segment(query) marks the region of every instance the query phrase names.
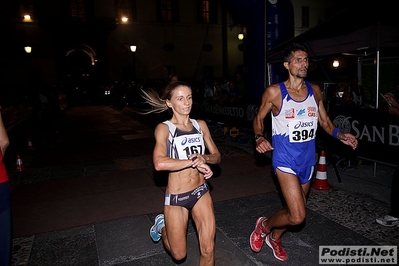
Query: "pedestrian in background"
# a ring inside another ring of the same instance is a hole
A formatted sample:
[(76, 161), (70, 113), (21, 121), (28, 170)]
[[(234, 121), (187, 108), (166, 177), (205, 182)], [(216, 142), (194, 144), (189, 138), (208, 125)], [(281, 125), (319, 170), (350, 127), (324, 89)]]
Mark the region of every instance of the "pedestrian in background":
[[(316, 135), (318, 124), (330, 135), (355, 149), (358, 143), (357, 139), (350, 133), (344, 133), (332, 123), (323, 104), (323, 97), (320, 87), (304, 80), (307, 74), (309, 64), (307, 48), (301, 44), (294, 43), (286, 48), (284, 52), (284, 66), (288, 72), (288, 79), (277, 84), (273, 84), (266, 88), (263, 94), (260, 108), (253, 122), (256, 145), (256, 150), (261, 153), (272, 151), (272, 164), (280, 186), (285, 202), (285, 207), (269, 217), (259, 217), (256, 222), (255, 229), (250, 236), (250, 247), (255, 252), (259, 252), (265, 241), (272, 250), (274, 257), (281, 261), (286, 261), (288, 256), (281, 242), (281, 237), (288, 227), (301, 224), (305, 220), (306, 214), (306, 200), (309, 190), (316, 160)], [(264, 119), (270, 111), (272, 119), (272, 145), (264, 136)]]
[(11, 217), (10, 196), (10, 192), (8, 176), (3, 160), (6, 150), (9, 144), (9, 139), (2, 119), (1, 112), (1, 106), (0, 109), (0, 169), (0, 265), (8, 266), (11, 262), (11, 245), (12, 241), (11, 234)]
[(179, 81), (178, 75), (174, 74), (173, 74), (171, 75), (170, 76), (170, 83), (173, 83)]
[[(381, 225), (391, 227), (399, 225), (399, 161), (398, 159), (396, 168), (392, 176), (391, 188), (390, 195), (390, 212), (384, 216), (376, 219), (376, 222)], [(399, 102), (393, 93), (388, 93), (384, 95), (386, 100), (389, 105), (388, 108), (388, 112), (393, 115), (399, 116)]]
[[(165, 193), (164, 213), (156, 216), (154, 225), (150, 229), (150, 235), (153, 241), (157, 242), (162, 238), (164, 246), (175, 260), (180, 261), (187, 256), (187, 233), (188, 223), (190, 212), (199, 237), (200, 256), (199, 265), (206, 266), (215, 265), (215, 246), (216, 224), (213, 203), (208, 184), (206, 180), (212, 176), (213, 172), (208, 164), (218, 164), (221, 160), (221, 155), (215, 144), (205, 121), (191, 119), (189, 115), (193, 104), (191, 87), (186, 82), (177, 82), (167, 85), (161, 97), (154, 91), (143, 91), (143, 99), (154, 108), (146, 113), (158, 113), (168, 110), (172, 111), (172, 117), (168, 120), (158, 124), (155, 130), (156, 143), (153, 153), (153, 161), (156, 171), (168, 171), (168, 182)], [(205, 153), (206, 149), (209, 153)]]

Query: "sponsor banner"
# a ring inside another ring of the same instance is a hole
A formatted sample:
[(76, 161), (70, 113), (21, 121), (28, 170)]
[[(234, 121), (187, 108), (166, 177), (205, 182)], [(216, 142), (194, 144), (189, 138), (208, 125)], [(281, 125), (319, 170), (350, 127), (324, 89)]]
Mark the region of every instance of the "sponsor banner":
[[(397, 155), (399, 151), (399, 117), (389, 114), (384, 110), (365, 108), (342, 108), (332, 106), (328, 112), (332, 122), (345, 133), (350, 132), (358, 139), (359, 143), (358, 148), (353, 152), (355, 156), (359, 156), (382, 162), (394, 164), (398, 164), (399, 161)], [(343, 154), (350, 152), (347, 148)], [(323, 138), (327, 140), (329, 136)]]
[(211, 102), (205, 102), (197, 102), (193, 104), (192, 112), (197, 115), (204, 119), (215, 119), (221, 122), (234, 124), (234, 125), (252, 128), (252, 123), (254, 118), (258, 111), (258, 104), (252, 103), (245, 103), (238, 105), (221, 105)]

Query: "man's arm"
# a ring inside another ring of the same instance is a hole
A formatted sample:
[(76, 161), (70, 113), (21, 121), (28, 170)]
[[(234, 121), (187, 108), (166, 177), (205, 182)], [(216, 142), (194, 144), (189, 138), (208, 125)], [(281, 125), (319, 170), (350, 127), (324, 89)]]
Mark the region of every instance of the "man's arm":
[(254, 119), (253, 123), (253, 127), (255, 136), (256, 146), (256, 150), (261, 153), (265, 153), (266, 152), (274, 149), (270, 143), (270, 142), (266, 140), (263, 136), (264, 130), (264, 120), (267, 114), (272, 111), (273, 107), (276, 107), (274, 103), (275, 103), (277, 99), (281, 98), (280, 90), (277, 83), (266, 88), (262, 96), (262, 101), (259, 109)]

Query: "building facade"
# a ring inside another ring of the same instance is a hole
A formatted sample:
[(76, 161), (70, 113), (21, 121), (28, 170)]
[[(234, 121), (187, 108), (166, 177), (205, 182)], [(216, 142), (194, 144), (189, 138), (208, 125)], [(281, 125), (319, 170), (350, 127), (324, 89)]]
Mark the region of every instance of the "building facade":
[[(255, 26), (247, 22), (255, 10), (246, 10), (248, 2), (244, 0), (229, 1), (225, 0), (106, 0), (102, 1), (86, 0), (55, 1), (47, 0), (21, 0), (17, 1), (5, 0), (2, 21), (5, 26), (6, 51), (11, 59), (4, 62), (7, 67), (3, 67), (4, 78), (2, 82), (7, 91), (2, 93), (6, 98), (18, 94), (34, 93), (43, 84), (54, 83), (78, 89), (84, 87), (96, 88), (119, 81), (167, 80), (170, 74), (178, 74), (180, 78), (188, 80), (197, 79), (209, 80), (216, 78), (232, 77), (239, 72), (245, 72), (245, 65), (250, 65), (253, 61), (244, 59), (252, 48), (246, 41)], [(294, 31), (296, 35), (316, 25), (332, 11), (330, 1), (308, 0), (292, 0), (294, 15)], [(275, 7), (281, 2), (290, 0), (264, 0), (254, 1), (256, 9), (263, 8), (263, 17), (259, 17), (259, 25), (265, 26), (266, 7)], [(263, 42), (265, 36), (252, 36), (252, 43)], [(264, 49), (256, 52), (255, 57), (264, 57)], [(280, 19), (291, 19), (284, 16), (284, 10), (279, 10)], [(243, 34), (244, 39), (238, 39), (238, 34)]]

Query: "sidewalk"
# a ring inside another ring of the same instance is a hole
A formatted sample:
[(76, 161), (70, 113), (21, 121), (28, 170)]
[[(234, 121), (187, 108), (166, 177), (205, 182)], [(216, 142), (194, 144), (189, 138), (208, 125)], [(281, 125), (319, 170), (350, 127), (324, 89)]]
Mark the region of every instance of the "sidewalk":
[[(197, 265), (198, 257), (197, 237), (191, 223), (188, 232), (188, 256), (186, 262), (175, 264), (165, 252), (162, 243), (153, 243), (149, 236), (149, 230), (155, 217), (162, 209), (165, 179), (152, 171), (151, 156), (153, 144), (153, 128), (138, 121), (132, 113), (119, 111), (105, 106), (75, 107), (68, 111), (63, 128), (54, 147), (35, 154), (27, 162), (28, 170), (23, 173), (12, 173), (12, 198), (14, 229), (13, 265), (123, 265)], [(375, 223), (375, 218), (388, 213), (389, 183), (391, 168), (379, 166), (376, 177), (372, 177), (373, 165), (364, 163), (355, 168), (349, 168), (341, 173), (342, 183), (338, 183), (332, 168), (328, 167), (328, 182), (335, 188), (327, 191), (319, 191), (312, 189), (309, 197), (306, 224), (283, 235), (283, 242), (290, 259), (283, 265), (318, 265), (318, 249), (320, 245), (398, 245), (399, 228), (386, 228)], [(216, 250), (216, 265), (282, 265), (273, 256), (266, 244), (260, 253), (251, 252), (249, 245), (249, 237), (258, 216), (270, 215), (281, 208), (281, 202), (272, 177), (269, 158), (265, 156), (255, 156), (251, 148), (252, 134), (243, 128), (240, 138), (226, 137), (214, 130), (216, 143), (222, 154), (222, 163), (215, 170), (215, 176), (210, 179), (217, 223)]]

